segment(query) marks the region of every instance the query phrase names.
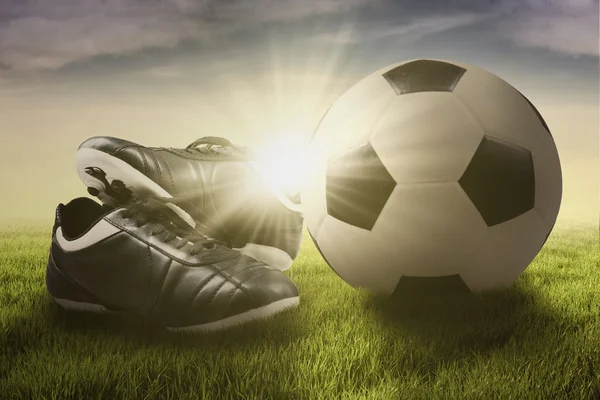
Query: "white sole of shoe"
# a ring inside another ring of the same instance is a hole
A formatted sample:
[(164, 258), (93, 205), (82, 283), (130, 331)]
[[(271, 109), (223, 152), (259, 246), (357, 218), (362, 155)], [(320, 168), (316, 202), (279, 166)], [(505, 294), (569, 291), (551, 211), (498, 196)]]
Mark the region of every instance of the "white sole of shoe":
[[(208, 323), (183, 327), (167, 327), (168, 330), (174, 332), (180, 332), (195, 333), (216, 331), (228, 328), (258, 319), (265, 319), (285, 310), (299, 305), (299, 296), (280, 300), (259, 308), (249, 310), (243, 313)], [(101, 305), (79, 302), (58, 298), (54, 298), (56, 303), (66, 310), (73, 311), (91, 312), (101, 314), (118, 314), (118, 312), (109, 310)]]
[[(137, 196), (149, 196), (170, 198), (173, 196), (145, 175), (125, 162), (104, 152), (93, 149), (81, 149), (76, 152), (75, 162), (76, 171), (86, 187), (95, 189), (99, 192), (97, 196), (102, 202), (113, 206), (117, 205), (115, 199), (105, 194), (106, 187), (102, 181), (86, 173), (87, 168), (99, 168), (106, 174), (105, 178), (109, 182), (119, 180)], [(270, 246), (248, 243), (243, 247), (236, 250), (278, 270), (288, 270), (291, 266), (294, 260), (281, 249)], [(175, 211), (191, 225), (195, 227), (195, 223), (187, 213), (182, 213), (180, 209), (173, 207)]]
[(82, 302), (78, 302), (66, 299), (58, 298), (54, 298), (55, 302), (63, 308), (67, 310), (74, 311), (90, 312), (104, 314), (113, 314), (118, 313), (108, 309), (101, 305)]
[(169, 327), (168, 330), (175, 332), (185, 332), (189, 333), (206, 332), (214, 331), (232, 327), (238, 325), (255, 320), (268, 318), (289, 308), (296, 307), (299, 303), (299, 297), (294, 297), (281, 300), (259, 308), (249, 310), (243, 313), (220, 320), (204, 324), (173, 328)]

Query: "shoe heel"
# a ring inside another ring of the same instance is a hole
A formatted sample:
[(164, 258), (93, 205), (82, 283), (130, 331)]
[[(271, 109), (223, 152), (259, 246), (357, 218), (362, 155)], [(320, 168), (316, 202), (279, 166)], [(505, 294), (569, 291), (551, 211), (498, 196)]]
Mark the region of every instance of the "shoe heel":
[(57, 266), (51, 254), (50, 253), (47, 265), (46, 278), (46, 285), (49, 293), (60, 306), (68, 310), (99, 312), (111, 312), (107, 308), (103, 306), (99, 300), (93, 295), (63, 274)]

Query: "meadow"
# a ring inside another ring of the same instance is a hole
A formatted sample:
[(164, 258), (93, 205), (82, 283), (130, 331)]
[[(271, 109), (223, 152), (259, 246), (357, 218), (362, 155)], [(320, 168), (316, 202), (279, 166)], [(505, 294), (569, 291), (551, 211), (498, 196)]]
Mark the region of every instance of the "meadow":
[(50, 223), (6, 222), (0, 227), (0, 398), (97, 399), (118, 398), (233, 399), (600, 399), (600, 257), (598, 226), (558, 226), (536, 259), (510, 288), (477, 295), (416, 296), (402, 299), (386, 299), (348, 286), (329, 269), (306, 234), (300, 256), (287, 274), (297, 283), (301, 296), (301, 306), (274, 317), (214, 334), (173, 334), (134, 315), (93, 315), (65, 312), (52, 301), (45, 288), (45, 270), (50, 240)]

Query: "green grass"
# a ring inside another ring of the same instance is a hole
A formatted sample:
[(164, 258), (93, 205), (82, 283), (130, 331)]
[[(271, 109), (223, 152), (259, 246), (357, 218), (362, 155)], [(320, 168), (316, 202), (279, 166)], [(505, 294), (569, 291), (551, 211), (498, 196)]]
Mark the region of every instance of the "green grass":
[(301, 306), (276, 317), (212, 335), (171, 334), (135, 316), (103, 316), (64, 312), (51, 300), (45, 289), (44, 280), (50, 229), (49, 225), (11, 224), (0, 228), (0, 398), (75, 398), (332, 399), (600, 399), (600, 257), (597, 228), (557, 228), (538, 257), (511, 288), (493, 293), (426, 302), (390, 301), (349, 287), (327, 267), (307, 236), (297, 262), (288, 273), (297, 284), (301, 294)]

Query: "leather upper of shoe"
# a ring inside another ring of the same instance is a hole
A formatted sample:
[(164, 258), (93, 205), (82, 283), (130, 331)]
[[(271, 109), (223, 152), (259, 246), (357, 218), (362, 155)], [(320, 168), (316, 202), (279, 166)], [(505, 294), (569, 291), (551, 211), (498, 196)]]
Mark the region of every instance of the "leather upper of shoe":
[[(282, 273), (223, 245), (208, 246), (195, 254), (189, 254), (193, 243), (187, 243), (179, 249), (175, 246), (179, 238), (165, 242), (169, 234), (168, 229), (156, 235), (157, 223), (150, 221), (140, 225), (137, 221), (124, 217), (125, 209), (121, 208), (104, 215), (89, 227), (105, 222), (116, 228), (111, 235), (87, 247), (74, 251), (64, 251), (57, 239), (57, 230), (65, 220), (65, 216), (59, 215), (54, 230), (51, 253), (56, 265), (64, 275), (92, 294), (110, 308), (130, 311), (153, 318), (170, 327), (194, 325), (217, 320), (269, 304), (274, 301), (297, 296), (297, 289), (291, 280)], [(79, 237), (85, 237), (85, 230)]]
[[(157, 184), (174, 196), (180, 196), (206, 189), (198, 186), (211, 181), (210, 177), (214, 172), (206, 169), (206, 161), (229, 162), (227, 168), (237, 165), (235, 175), (240, 179), (239, 174), (248, 175), (249, 169), (246, 163), (251, 157), (250, 153), (241, 151), (221, 151), (217, 148), (207, 151), (203, 148), (190, 147), (183, 149), (155, 147), (146, 147), (136, 143), (121, 139), (108, 136), (104, 137), (93, 137), (83, 142), (78, 149), (92, 149), (104, 152), (125, 162), (147, 176)], [(208, 163), (210, 167), (215, 163)]]
[(181, 179), (181, 175), (179, 171), (183, 165), (170, 157), (164, 151), (156, 151), (133, 142), (113, 137), (92, 137), (81, 144), (78, 149), (91, 149), (100, 151), (122, 160), (151, 179), (166, 190), (170, 191), (174, 190)]
[(109, 137), (93, 137), (82, 143), (79, 148), (90, 148), (105, 152), (124, 161), (141, 172), (173, 196), (193, 199), (194, 205), (222, 227), (232, 238), (241, 240), (233, 247), (241, 247), (251, 238), (252, 243), (270, 245), (285, 249), (293, 259), (298, 255), (300, 239), (284, 233), (298, 233), (302, 231), (303, 218), (300, 213), (292, 212), (275, 197), (255, 170), (246, 162), (252, 153), (234, 150), (228, 153), (203, 153), (197, 148), (178, 149), (145, 147), (126, 140)]
[(82, 149), (87, 148), (100, 150), (109, 154), (114, 155), (118, 152), (130, 147), (140, 147), (140, 145), (136, 143), (122, 139), (113, 137), (105, 136), (99, 136), (95, 137), (92, 137), (83, 142), (77, 149)]

